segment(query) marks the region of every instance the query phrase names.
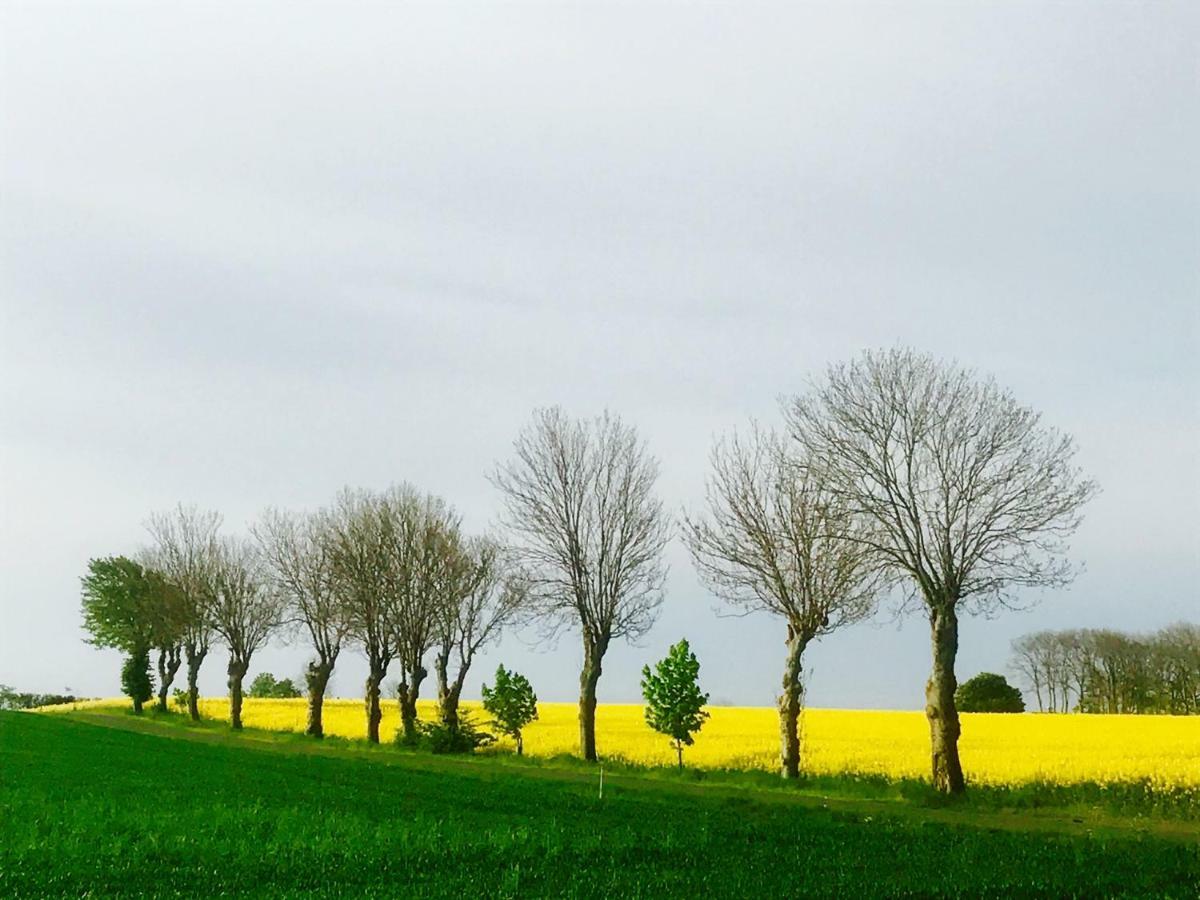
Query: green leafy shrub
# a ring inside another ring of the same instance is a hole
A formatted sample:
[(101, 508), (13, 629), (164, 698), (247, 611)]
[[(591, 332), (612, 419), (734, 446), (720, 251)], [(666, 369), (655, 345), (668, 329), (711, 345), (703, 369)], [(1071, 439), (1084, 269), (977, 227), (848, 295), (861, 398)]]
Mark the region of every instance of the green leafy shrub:
[(495, 736), (485, 731), (467, 715), (460, 715), (456, 724), (448, 724), (441, 721), (427, 722), (417, 722), (417, 733), (410, 737), (402, 730), (397, 731), (395, 743), (399, 746), (425, 750), (435, 754), (459, 754), (472, 753), (480, 747), (488, 745), (495, 741)]
[(1025, 704), (1020, 691), (1007, 683), (1006, 679), (1001, 675), (985, 672), (975, 676), (958, 687), (955, 693), (955, 704), (960, 711), (967, 712), (1018, 713), (1025, 711)]
[(276, 698), (280, 699), (297, 698), (303, 696), (291, 678), (276, 679), (270, 672), (263, 672), (256, 676), (250, 685), (247, 695), (252, 698)]
[(133, 702), (135, 713), (141, 714), (143, 704), (153, 696), (153, 683), (150, 671), (149, 654), (144, 650), (136, 650), (131, 652), (122, 666), (121, 675), (121, 684), (123, 693), (130, 697)]
[(537, 698), (528, 680), (520, 673), (507, 671), (501, 664), (496, 670), (494, 687), (482, 686), (483, 707), (492, 717), (494, 726), (503, 733), (513, 738), (516, 743), (516, 755), (523, 755), (522, 729), (538, 718)]
[(667, 657), (655, 664), (654, 670), (644, 665), (641, 685), (646, 702), (645, 715), (647, 724), (656, 731), (671, 738), (671, 746), (677, 751), (678, 768), (683, 769), (683, 747), (693, 745), (693, 734), (701, 729), (709, 714), (702, 708), (708, 701), (708, 694), (701, 691), (698, 685), (699, 662), (685, 639), (669, 648)]

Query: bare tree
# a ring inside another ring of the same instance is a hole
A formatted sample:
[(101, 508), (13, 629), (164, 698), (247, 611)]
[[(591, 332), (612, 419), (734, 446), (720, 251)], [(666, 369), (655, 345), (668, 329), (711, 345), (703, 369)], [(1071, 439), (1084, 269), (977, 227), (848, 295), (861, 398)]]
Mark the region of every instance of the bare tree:
[(851, 513), (844, 502), (821, 483), (819, 472), (788, 456), (780, 437), (755, 429), (746, 443), (735, 437), (718, 442), (711, 453), (712, 473), (707, 482), (707, 515), (685, 518), (684, 535), (699, 573), (718, 595), (743, 611), (765, 611), (783, 618), (787, 627), (787, 651), (779, 705), (782, 776), (797, 778), (800, 765), (799, 716), (803, 702), (802, 655), (811, 640), (871, 615), (884, 580), (866, 532), (874, 524)]
[(390, 491), (385, 507), (389, 515), (392, 556), (393, 588), (392, 625), (395, 635), (396, 655), (401, 667), (401, 677), (397, 687), (403, 733), (408, 740), (417, 735), (417, 703), (421, 685), (429, 673), (423, 663), (434, 642), (442, 604), (457, 577), (455, 569), (461, 564), (458, 548), (461, 541), (457, 516), (441, 498), (416, 493), (411, 487), (401, 486)]
[(214, 592), (210, 600), (210, 615), (213, 629), (223, 640), (229, 652), (227, 671), (230, 701), (231, 726), (238, 731), (242, 728), (243, 681), (254, 653), (265, 645), (271, 634), (282, 622), (285, 604), (283, 596), (274, 588), (262, 558), (253, 544), (245, 540), (225, 539), (220, 545), (217, 558)]
[(504, 549), (495, 539), (477, 538), (460, 545), (460, 563), (450, 567), (453, 577), (440, 605), (434, 667), (437, 680), (439, 710), (442, 721), (452, 728), (457, 726), (459, 704), (466, 676), (478, 651), (499, 636), (502, 630), (520, 612), (526, 596), (523, 584), (511, 565)]
[(1200, 714), (1200, 625), (1179, 622), (1160, 630), (1154, 640), (1161, 658), (1163, 709), (1175, 714)]
[(1042, 648), (1038, 633), (1032, 633), (1017, 638), (1011, 642), (1012, 656), (1010, 668), (1022, 678), (1033, 692), (1040, 712), (1045, 710), (1043, 698), (1043, 669)]
[(153, 541), (149, 553), (154, 565), (179, 591), (179, 623), (182, 646), (187, 666), (188, 708), (191, 719), (199, 721), (197, 680), (200, 668), (209, 650), (213, 632), (210, 609), (219, 552), (218, 534), (222, 521), (221, 515), (214, 511), (203, 511), (194, 506), (179, 504), (173, 511), (151, 514), (146, 527)]
[[(1188, 714), (1200, 710), (1200, 626), (1178, 623), (1152, 634), (1136, 635), (1105, 629), (1083, 629), (1035, 632), (1015, 640), (1014, 647), (1028, 648), (1042, 680), (1054, 675), (1059, 681), (1057, 701), (1049, 711), (1122, 714), (1145, 713)], [(1027, 671), (1023, 660), (1018, 667), (1023, 672)]]
[(580, 629), (583, 646), (579, 719), (581, 752), (586, 760), (596, 760), (595, 719), (597, 688), (603, 658), (613, 638), (637, 639), (649, 629), (657, 615), (665, 571), (660, 558), (668, 537), (668, 520), (653, 493), (659, 465), (632, 428), (608, 413), (592, 421), (570, 419), (557, 407), (538, 411), (514, 443), (514, 459), (497, 467), (490, 479), (504, 496), (507, 512), (505, 519), (516, 555), (529, 577), (531, 595), (549, 632), (563, 625)]
[(159, 592), (154, 617), (152, 648), (156, 651), (156, 666), (158, 674), (157, 707), (161, 713), (169, 710), (168, 699), (171, 687), (182, 663), (184, 637), (187, 631), (188, 609), (182, 592), (165, 575), (150, 567), (159, 576), (164, 589)]
[(347, 633), (361, 648), (367, 660), (368, 672), (365, 688), (365, 702), (368, 741), (378, 743), (381, 717), (380, 689), (388, 668), (397, 653), (394, 619), (392, 545), (386, 533), (388, 519), (379, 497), (368, 492), (346, 489), (339, 495), (332, 512), (330, 527), (331, 551), (335, 588), (346, 616)]
[(304, 672), (308, 701), (306, 734), (323, 737), (323, 699), (340, 652), (349, 635), (350, 625), (335, 576), (333, 561), (333, 518), (325, 511), (303, 515), (268, 509), (259, 524), (252, 529), (263, 556), (270, 568), (277, 590), (287, 598), (291, 618), (307, 632), (316, 657), (308, 661)]
[(1038, 414), (1021, 404), (993, 381), (909, 350), (868, 353), (850, 363), (834, 365), (809, 394), (792, 399), (787, 409), (792, 434), (825, 471), (824, 479), (854, 512), (871, 517), (880, 526), (869, 544), (893, 570), (907, 576), (930, 621), (934, 667), (926, 688), (926, 712), (931, 732), (933, 785), (944, 792), (961, 792), (965, 786), (958, 751), (960, 724), (954, 700), (959, 613), (1013, 603), (1015, 589), (1064, 585), (1073, 578), (1065, 544), (1080, 522), (1081, 508), (1096, 491), (1096, 483), (1082, 478), (1073, 463), (1075, 448), (1071, 438), (1043, 425)]

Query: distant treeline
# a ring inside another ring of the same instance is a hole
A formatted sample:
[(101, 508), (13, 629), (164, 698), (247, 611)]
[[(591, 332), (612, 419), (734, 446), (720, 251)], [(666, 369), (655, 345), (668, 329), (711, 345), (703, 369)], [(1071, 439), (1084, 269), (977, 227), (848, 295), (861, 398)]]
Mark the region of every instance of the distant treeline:
[(46, 706), (69, 704), (76, 702), (80, 699), (72, 695), (42, 694), (18, 692), (6, 685), (0, 685), (0, 710), (31, 709)]
[(1012, 642), (1012, 669), (1022, 677), (1036, 698), (1039, 710), (1052, 712), (1200, 714), (1200, 625), (1179, 622), (1151, 634), (1139, 635), (1110, 630), (1086, 629), (1034, 632)]

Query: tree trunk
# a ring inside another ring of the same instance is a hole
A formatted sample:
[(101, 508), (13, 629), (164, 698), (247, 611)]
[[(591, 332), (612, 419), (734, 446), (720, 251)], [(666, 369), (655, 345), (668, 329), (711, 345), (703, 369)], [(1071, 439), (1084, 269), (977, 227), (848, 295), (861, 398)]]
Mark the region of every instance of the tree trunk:
[(367, 737), (369, 742), (379, 744), (379, 732), (382, 715), (380, 707), (380, 686), (387, 671), (372, 668), (366, 681), (365, 694), (365, 702), (367, 718)]
[(808, 641), (789, 624), (784, 676), (782, 680), (782, 691), (778, 701), (780, 728), (781, 776), (786, 779), (794, 779), (799, 777), (801, 754), (799, 727), (799, 718), (803, 705), (802, 655)]
[(399, 687), (398, 696), (404, 735), (406, 740), (415, 740), (417, 736), (417, 702), (420, 686), (428, 672), (419, 663), (413, 670), (405, 673), (405, 679)]
[(677, 752), (678, 771), (683, 772), (683, 763), (682, 759), (683, 747), (683, 743), (677, 740), (675, 748)]
[(954, 668), (958, 644), (957, 617), (953, 603), (944, 603), (930, 612), (933, 659), (933, 669), (926, 687), (926, 715), (930, 725), (932, 781), (935, 789), (944, 793), (957, 794), (965, 791), (965, 783), (958, 752), (960, 724), (954, 696), (957, 685)]
[(230, 703), (230, 713), (231, 727), (235, 730), (241, 730), (243, 726), (241, 715), (243, 702), (243, 680), (248, 668), (248, 661), (243, 661), (231, 658), (227, 668)]
[(198, 707), (198, 674), (202, 663), (207, 653), (207, 649), (200, 649), (194, 645), (188, 645), (186, 649), (188, 693), (188, 709), (191, 720), (199, 722), (200, 718)]
[(140, 697), (136, 695), (132, 697), (134, 715), (141, 715), (143, 712), (143, 702)]
[(449, 679), (448, 672), (449, 650), (438, 653), (435, 659), (435, 671), (437, 686), (437, 699), (439, 711), (439, 716), (443, 724), (452, 729), (458, 727), (458, 708), (465, 671), (460, 671), (457, 677), (453, 682)]
[(306, 672), (306, 685), (308, 696), (308, 705), (306, 729), (305, 733), (310, 736), (323, 738), (323, 706), (324, 696), (335, 662), (331, 659), (321, 659), (309, 663)]
[(585, 638), (584, 655), (584, 662), (580, 678), (581, 689), (579, 707), (580, 739), (582, 757), (588, 761), (597, 761), (595, 729), (595, 715), (597, 703), (597, 685), (602, 672), (601, 663), (604, 648), (599, 642), (593, 643)]
[(448, 675), (449, 649), (444, 648), (435, 655), (434, 670), (436, 681), (439, 714), (445, 722), (446, 702), (451, 690), (450, 680)]
[(459, 711), (462, 683), (456, 679), (444, 696), (440, 698), (440, 714), (443, 724), (452, 729), (457, 729), (459, 725)]
[(178, 644), (168, 647), (159, 649), (157, 664), (159, 676), (159, 683), (157, 707), (160, 712), (165, 712), (169, 711), (168, 700), (168, 693), (181, 664), (181, 648)]
[(516, 736), (516, 755), (521, 756), (523, 755), (523, 738), (521, 732), (518, 732)]

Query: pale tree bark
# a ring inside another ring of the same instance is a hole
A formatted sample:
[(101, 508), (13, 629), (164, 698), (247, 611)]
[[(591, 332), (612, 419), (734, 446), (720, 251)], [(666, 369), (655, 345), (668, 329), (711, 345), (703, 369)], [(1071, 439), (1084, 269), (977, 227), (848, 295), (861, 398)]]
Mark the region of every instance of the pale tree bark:
[(564, 627), (580, 630), (585, 660), (580, 677), (580, 750), (585, 759), (595, 760), (595, 700), (603, 655), (613, 638), (637, 639), (647, 631), (657, 617), (665, 571), (660, 557), (669, 536), (669, 522), (654, 494), (659, 468), (634, 429), (608, 413), (592, 421), (570, 419), (558, 408), (539, 410), (514, 443), (514, 458), (495, 469), (490, 479), (504, 496), (506, 530), (515, 558), (525, 575), (532, 611), (548, 634)]
[(926, 704), (925, 711), (931, 733), (931, 778), (933, 786), (940, 791), (957, 794), (965, 789), (965, 782), (958, 751), (958, 741), (961, 731), (960, 722), (954, 697), (957, 686), (954, 668), (958, 645), (958, 626), (954, 602), (950, 602), (931, 612), (931, 629), (933, 668), (926, 686)]
[(439, 656), (439, 663), (436, 674), (438, 683), (437, 694), (437, 699), (441, 721), (448, 727), (452, 729), (457, 728), (459, 724), (459, 709), (461, 700), (462, 680), (457, 677), (451, 681), (441, 666)]
[(787, 653), (779, 698), (781, 776), (797, 778), (801, 767), (799, 720), (803, 702), (802, 655), (811, 640), (872, 615), (884, 582), (879, 565), (864, 542), (873, 526), (863, 517), (852, 514), (804, 457), (788, 447), (779, 435), (754, 427), (748, 440), (734, 436), (717, 442), (711, 454), (712, 470), (706, 487), (707, 508), (702, 516), (685, 518), (684, 535), (699, 573), (716, 594), (742, 612), (764, 611), (782, 618), (787, 626)]
[[(910, 584), (910, 597), (923, 605), (930, 623), (934, 661), (927, 696), (934, 781), (941, 790), (957, 794), (964, 789), (956, 748), (960, 729), (952, 695), (958, 614), (1018, 605), (1019, 589), (1066, 585), (1073, 577), (1066, 544), (1080, 523), (1082, 508), (1098, 489), (1074, 467), (1075, 448), (1071, 438), (1042, 424), (1039, 416), (990, 380), (909, 350), (868, 353), (849, 363), (832, 366), (810, 393), (790, 400), (786, 407), (792, 436), (834, 492), (855, 513), (873, 520), (877, 529), (863, 541), (894, 574)], [(1043, 681), (1056, 708), (1059, 679), (1056, 672)]]
[(789, 636), (780, 696), (778, 701), (780, 717), (781, 757), (781, 775), (788, 780), (799, 777), (802, 756), (799, 722), (803, 707), (802, 657), (808, 641), (789, 626)]
[(610, 639), (605, 634), (596, 636), (586, 635), (584, 642), (584, 658), (580, 676), (579, 724), (581, 753), (586, 760), (597, 761), (596, 726), (597, 691), (599, 680), (602, 674), (602, 661)]

